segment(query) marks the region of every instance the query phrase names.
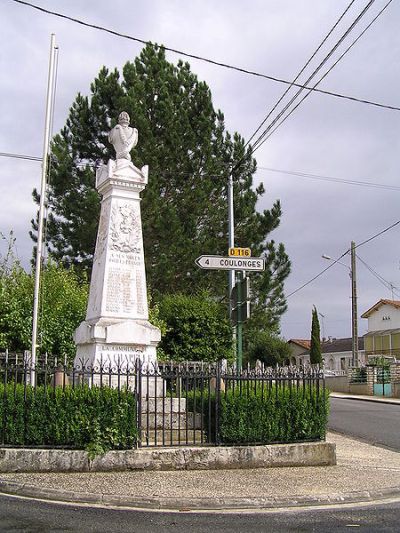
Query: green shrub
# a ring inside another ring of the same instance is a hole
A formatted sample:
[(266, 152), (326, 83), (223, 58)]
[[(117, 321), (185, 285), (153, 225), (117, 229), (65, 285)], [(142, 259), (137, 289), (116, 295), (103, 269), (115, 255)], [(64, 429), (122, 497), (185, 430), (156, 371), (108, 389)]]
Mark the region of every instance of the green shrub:
[(107, 387), (90, 387), (85, 385), (74, 388), (70, 387), (52, 387), (40, 386), (33, 388), (29, 385), (25, 387), (21, 384), (10, 383), (5, 386), (0, 383), (0, 435), (4, 440), (4, 444), (11, 445), (40, 446), (62, 446), (87, 449), (94, 455), (113, 449), (123, 449), (135, 447), (137, 439), (136, 404), (134, 393), (125, 389), (120, 391)]
[(215, 301), (205, 292), (199, 295), (191, 296), (180, 294), (165, 295), (159, 302), (159, 316), (167, 324), (167, 330), (159, 346), (166, 358), (177, 362), (186, 361), (199, 361), (214, 362), (221, 359), (232, 359), (233, 355), (232, 338), (232, 332), (225, 306)]
[[(325, 439), (329, 408), (329, 392), (325, 389), (307, 386), (303, 387), (271, 385), (265, 383), (264, 385), (247, 382), (242, 382), (241, 390), (237, 385), (234, 390), (230, 389), (226, 392), (221, 391), (220, 395), (219, 416), (219, 439), (221, 444), (239, 444), (254, 443), (265, 444), (277, 442), (293, 442), (311, 440), (321, 440)], [(214, 392), (209, 396), (207, 391), (204, 391), (202, 400), (200, 391), (188, 393), (189, 410), (193, 408), (196, 400), (196, 411), (200, 412), (203, 400), (204, 427), (207, 431), (211, 422), (211, 430), (210, 441), (215, 439), (215, 430), (216, 396)]]

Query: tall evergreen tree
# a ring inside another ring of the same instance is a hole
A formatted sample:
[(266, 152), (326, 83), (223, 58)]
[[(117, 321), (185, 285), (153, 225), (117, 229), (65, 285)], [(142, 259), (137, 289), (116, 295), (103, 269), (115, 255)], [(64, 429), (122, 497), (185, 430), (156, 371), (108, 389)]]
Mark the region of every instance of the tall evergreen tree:
[(318, 314), (316, 307), (314, 305), (312, 313), (311, 340), (310, 355), (310, 363), (314, 365), (315, 364), (322, 364), (321, 344), (320, 337), (320, 327), (319, 323)]
[[(257, 166), (250, 149), (238, 133), (231, 134), (225, 130), (223, 112), (214, 110), (209, 87), (192, 73), (188, 63), (171, 64), (166, 60), (164, 48), (148, 44), (134, 61), (125, 63), (121, 74), (103, 67), (92, 84), (90, 97), (78, 94), (71, 108), (65, 125), (59, 134), (54, 137), (52, 147), (53, 158), (50, 180), (47, 244), (51, 255), (62, 263), (90, 271), (94, 250), (99, 213), (100, 199), (94, 186), (96, 165), (116, 157), (106, 135), (122, 110), (127, 111), (139, 133), (139, 146), (131, 151), (132, 160), (136, 166), (150, 165), (149, 183), (143, 194), (142, 209), (144, 244), (148, 282), (154, 295), (175, 292), (191, 293), (204, 288), (220, 299), (227, 298), (226, 273), (201, 271), (193, 263), (200, 254), (227, 254), (227, 198), (226, 187), (229, 169), (233, 167), (236, 245), (251, 247), (255, 256), (265, 255), (267, 267), (264, 273), (252, 275), (256, 317), (272, 326), (277, 324), (286, 307), (282, 286), (290, 270), (290, 262), (282, 244), (277, 245), (267, 237), (280, 223), (281, 209), (278, 199), (268, 211), (256, 212), (256, 204), (264, 192), (263, 184), (253, 189), (253, 175)], [(34, 197), (38, 202), (38, 194), (34, 190)]]

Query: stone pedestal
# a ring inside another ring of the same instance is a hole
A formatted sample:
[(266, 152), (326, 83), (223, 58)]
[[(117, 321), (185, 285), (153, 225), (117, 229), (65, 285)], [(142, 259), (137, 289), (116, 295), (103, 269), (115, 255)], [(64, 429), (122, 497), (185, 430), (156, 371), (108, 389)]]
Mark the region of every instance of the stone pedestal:
[(141, 360), (144, 369), (149, 365), (156, 365), (156, 348), (161, 337), (159, 329), (149, 323), (140, 204), (140, 194), (146, 186), (148, 177), (148, 166), (144, 167), (140, 170), (126, 159), (118, 159), (101, 166), (96, 175), (96, 188), (102, 196), (101, 212), (94, 258), (86, 320), (75, 331), (74, 339), (77, 346), (75, 366), (101, 367), (108, 369), (120, 367), (133, 371), (137, 358)]

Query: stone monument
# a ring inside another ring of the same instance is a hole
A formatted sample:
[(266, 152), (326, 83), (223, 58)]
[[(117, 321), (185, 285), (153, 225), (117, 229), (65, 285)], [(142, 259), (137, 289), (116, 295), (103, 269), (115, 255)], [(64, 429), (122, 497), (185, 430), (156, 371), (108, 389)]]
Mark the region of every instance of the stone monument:
[(96, 368), (101, 366), (105, 369), (121, 367), (125, 370), (133, 370), (139, 357), (144, 367), (156, 363), (156, 348), (161, 337), (159, 329), (149, 323), (140, 204), (140, 194), (144, 189), (148, 181), (148, 165), (138, 169), (131, 162), (130, 151), (138, 142), (138, 131), (129, 126), (129, 115), (124, 111), (119, 115), (118, 123), (109, 134), (109, 140), (116, 150), (116, 161), (110, 160), (107, 165), (101, 165), (96, 174), (96, 188), (102, 196), (101, 211), (96, 244), (86, 319), (75, 331), (74, 338), (77, 348), (74, 366)]

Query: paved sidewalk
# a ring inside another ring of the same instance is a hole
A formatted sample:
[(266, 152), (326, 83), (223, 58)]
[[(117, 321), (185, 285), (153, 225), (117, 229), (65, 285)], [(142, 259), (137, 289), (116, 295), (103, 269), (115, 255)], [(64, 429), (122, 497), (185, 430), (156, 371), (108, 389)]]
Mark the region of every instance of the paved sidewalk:
[(330, 398), (337, 398), (350, 399), (367, 401), (381, 403), (386, 403), (400, 405), (400, 398), (396, 398), (380, 396), (356, 395), (348, 393), (336, 392), (330, 392)]
[(26, 496), (65, 501), (94, 503), (109, 506), (118, 506), (142, 508), (183, 510), (216, 509), (255, 509), (370, 501), (391, 498), (400, 498), (400, 453), (377, 447), (336, 434), (330, 433), (327, 440), (337, 444), (337, 465), (326, 467), (297, 467), (238, 470), (190, 471), (163, 472), (159, 471), (105, 473), (10, 474), (0, 474), (0, 492), (12, 493)]

